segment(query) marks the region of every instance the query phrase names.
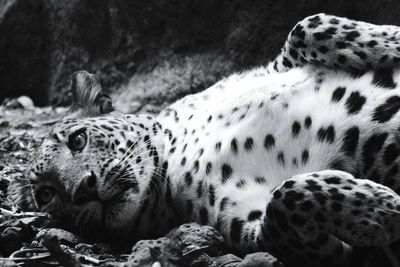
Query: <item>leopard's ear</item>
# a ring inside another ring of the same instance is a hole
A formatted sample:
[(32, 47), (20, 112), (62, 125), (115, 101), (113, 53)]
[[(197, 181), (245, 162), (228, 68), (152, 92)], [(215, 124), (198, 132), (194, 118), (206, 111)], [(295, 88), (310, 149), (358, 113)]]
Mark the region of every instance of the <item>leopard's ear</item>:
[(16, 176), (12, 179), (8, 188), (8, 192), (7, 196), (9, 201), (17, 210), (26, 211), (38, 211), (34, 201), (32, 194), (32, 190), (31, 185), (28, 179), (23, 177)]
[(74, 72), (71, 78), (71, 88), (73, 99), (72, 105), (70, 109), (70, 113), (83, 116), (95, 116), (108, 113), (113, 111), (112, 103), (111, 98), (103, 92), (99, 77), (95, 75), (85, 71), (78, 71)]

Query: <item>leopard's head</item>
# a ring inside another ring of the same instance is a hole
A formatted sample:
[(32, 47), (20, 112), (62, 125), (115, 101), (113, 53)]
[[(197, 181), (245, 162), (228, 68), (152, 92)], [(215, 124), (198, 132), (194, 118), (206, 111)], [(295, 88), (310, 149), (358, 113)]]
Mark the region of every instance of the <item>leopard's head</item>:
[(144, 201), (148, 197), (153, 177), (156, 173), (159, 163), (159, 157), (155, 145), (152, 141), (160, 125), (154, 122), (152, 116), (142, 115), (125, 115), (113, 111), (110, 98), (102, 93), (101, 85), (97, 76), (82, 71), (74, 74), (72, 80), (73, 103), (68, 114), (54, 125), (50, 133), (46, 136), (34, 157), (25, 185), (20, 186), (19, 195), (19, 202), (27, 202), (37, 210), (47, 212), (54, 217), (69, 220), (83, 234), (92, 235), (102, 229), (114, 236), (124, 235), (134, 227), (135, 220), (141, 216), (140, 211)]

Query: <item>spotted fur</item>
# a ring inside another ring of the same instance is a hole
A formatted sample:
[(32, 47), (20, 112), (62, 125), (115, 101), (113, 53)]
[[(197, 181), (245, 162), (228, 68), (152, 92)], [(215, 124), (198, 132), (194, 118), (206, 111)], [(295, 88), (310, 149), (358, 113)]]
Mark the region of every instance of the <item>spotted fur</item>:
[[(105, 229), (103, 238), (126, 238), (131, 240), (163, 234), (175, 225), (191, 221), (214, 226), (224, 235), (231, 248), (239, 253), (268, 251), (288, 265), (304, 266), (341, 264), (349, 260), (353, 246), (384, 246), (400, 237), (400, 178), (399, 173), (400, 73), (396, 65), (400, 59), (399, 28), (394, 26), (379, 26), (323, 14), (319, 14), (307, 18), (297, 24), (290, 34), (281, 54), (267, 66), (229, 76), (203, 92), (187, 96), (166, 108), (157, 116), (110, 113), (109, 99), (101, 94), (100, 85), (94, 76), (82, 71), (73, 76), (74, 104), (70, 114), (55, 125), (38, 151), (29, 178), (30, 187), (23, 187), (22, 194), (34, 199), (38, 209), (68, 218), (85, 234)], [(37, 195), (43, 185), (52, 188), (55, 196), (47, 203), (41, 203)], [(85, 146), (77, 151), (73, 140), (81, 134), (86, 140)]]

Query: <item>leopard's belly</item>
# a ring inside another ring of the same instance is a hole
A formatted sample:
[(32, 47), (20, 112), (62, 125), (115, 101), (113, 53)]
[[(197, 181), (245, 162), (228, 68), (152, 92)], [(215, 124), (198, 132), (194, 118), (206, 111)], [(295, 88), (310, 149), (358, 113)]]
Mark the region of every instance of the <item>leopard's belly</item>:
[(247, 214), (252, 209), (264, 210), (271, 197), (272, 190), (293, 175), (329, 169), (341, 169), (357, 175), (362, 165), (362, 151), (358, 147), (351, 147), (352, 138), (364, 140), (374, 132), (379, 132), (378, 125), (371, 124), (370, 120), (378, 103), (384, 102), (388, 95), (395, 93), (379, 88), (367, 92), (359, 91), (365, 85), (371, 86), (372, 74), (367, 74), (356, 81), (344, 73), (327, 70), (317, 73), (311, 69), (304, 68), (292, 70), (284, 74), (263, 75), (262, 69), (256, 73), (237, 75), (219, 83), (201, 93), (189, 96), (167, 108), (159, 117), (159, 122), (163, 125), (166, 141), (164, 158), (168, 160), (168, 176), (171, 177), (173, 192), (183, 211), (192, 205), (196, 208), (207, 207), (207, 219), (190, 211), (189, 220), (195, 219), (203, 223), (215, 223), (226, 198), (233, 202), (232, 214)]

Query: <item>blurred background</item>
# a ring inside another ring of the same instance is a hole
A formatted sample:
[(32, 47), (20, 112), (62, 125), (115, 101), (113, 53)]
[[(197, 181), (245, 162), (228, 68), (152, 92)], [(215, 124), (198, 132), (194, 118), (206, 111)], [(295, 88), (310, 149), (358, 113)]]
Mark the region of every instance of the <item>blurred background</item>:
[(71, 97), (69, 90), (69, 77), (74, 71), (83, 69), (99, 75), (105, 89), (114, 96), (116, 108), (126, 112), (149, 111), (157, 112), (166, 104), (186, 94), (203, 90), (222, 77), (234, 71), (246, 69), (266, 63), (279, 52), (287, 35), (296, 22), (311, 14), (323, 12), (379, 24), (400, 24), (400, 4), (398, 0), (261, 0), (54, 0), (0, 0), (0, 103), (5, 99), (25, 95), (31, 97), (36, 106), (54, 105), (69, 105)]

